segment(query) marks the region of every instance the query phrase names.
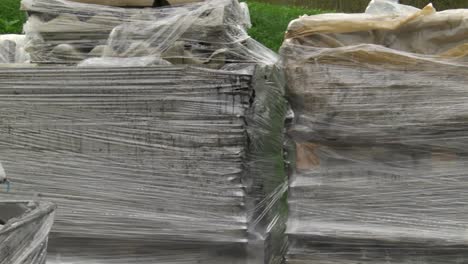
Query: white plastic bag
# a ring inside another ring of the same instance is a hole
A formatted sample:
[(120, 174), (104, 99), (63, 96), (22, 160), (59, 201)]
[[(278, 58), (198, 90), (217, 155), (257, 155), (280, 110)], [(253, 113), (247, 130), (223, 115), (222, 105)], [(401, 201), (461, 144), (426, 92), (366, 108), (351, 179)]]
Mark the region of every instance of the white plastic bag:
[(366, 9), (365, 13), (375, 15), (410, 15), (420, 10), (420, 9), (410, 6), (401, 4), (400, 5), (398, 0), (371, 0), (367, 8)]

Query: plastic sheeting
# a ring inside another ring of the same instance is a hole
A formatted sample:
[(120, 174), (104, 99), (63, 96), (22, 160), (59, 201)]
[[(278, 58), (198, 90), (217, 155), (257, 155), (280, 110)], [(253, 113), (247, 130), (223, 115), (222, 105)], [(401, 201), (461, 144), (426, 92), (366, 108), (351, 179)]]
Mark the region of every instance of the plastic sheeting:
[[(289, 237), (288, 263), (462, 263), (468, 262), (466, 231), (468, 216), (466, 205), (467, 160), (466, 121), (468, 110), (467, 46), (468, 10), (452, 10), (437, 12), (430, 5), (423, 9), (409, 12), (410, 8), (380, 1), (380, 7), (373, 0), (374, 11), (364, 14), (327, 14), (300, 18), (291, 22), (281, 52), (288, 82), (288, 97), (296, 116), (287, 131), (293, 142), (291, 158), (294, 162), (291, 171), (289, 195), (289, 218), (287, 230)], [(395, 10), (403, 10), (397, 16)]]
[[(37, 193), (41, 198), (56, 202), (60, 207), (51, 241), (49, 262), (61, 264), (132, 264), (175, 263), (234, 264), (279, 263), (283, 260), (286, 242), (284, 234), (287, 211), (285, 196), (287, 185), (283, 164), (283, 133), (285, 112), (284, 79), (276, 54), (249, 37), (245, 30), (249, 24), (247, 9), (234, 0), (216, 0), (165, 8), (135, 9), (91, 5), (60, 0), (22, 0), (22, 7), (30, 14), (25, 28), (27, 41), (26, 47), (34, 62), (41, 64), (77, 64), (78, 68), (71, 67), (28, 69), (11, 69), (0, 77), (0, 94), (4, 86), (6, 110), (4, 117), (14, 116), (9, 124), (16, 132), (0, 140), (13, 149), (0, 155), (14, 185), (12, 192), (20, 196)], [(33, 179), (26, 171), (37, 171)]]
[(59, 206), (56, 222), (51, 236), (50, 263), (149, 263), (280, 263), (284, 246), (284, 226), (286, 210), (283, 197), (287, 188), (282, 166), (282, 134), (285, 104), (281, 87), (267, 80), (280, 75), (270, 66), (226, 65), (224, 70), (217, 70), (166, 65), (153, 67), (83, 68), (70, 67), (6, 68), (0, 74), (0, 90), (1, 120), (0, 157), (13, 185), (10, 193), (1, 193), (0, 197), (26, 197), (30, 195), (54, 202)]
[(53, 223), (55, 206), (49, 203), (27, 202), (0, 202), (0, 264), (45, 264), (47, 253), (47, 247), (48, 235)]
[(25, 52), (24, 48), (25, 42), (25, 35), (0, 35), (0, 64), (24, 63), (27, 63), (29, 60), (29, 55)]
[(216, 66), (234, 62), (265, 62), (269, 64), (276, 62), (276, 55), (249, 37), (245, 30), (250, 24), (247, 10), (235, 0), (214, 0), (168, 8), (127, 9), (70, 2), (65, 0), (22, 0), (22, 8), (30, 13), (25, 28), (27, 39), (26, 49), (31, 55), (33, 61), (39, 63), (51, 63), (74, 64), (85, 59), (100, 57), (120, 57), (124, 58), (135, 57), (154, 56), (174, 64), (192, 64)]
[(106, 5), (110, 6), (129, 7), (158, 7), (170, 5), (181, 5), (196, 2), (201, 2), (204, 0), (70, 0), (72, 1), (91, 4)]

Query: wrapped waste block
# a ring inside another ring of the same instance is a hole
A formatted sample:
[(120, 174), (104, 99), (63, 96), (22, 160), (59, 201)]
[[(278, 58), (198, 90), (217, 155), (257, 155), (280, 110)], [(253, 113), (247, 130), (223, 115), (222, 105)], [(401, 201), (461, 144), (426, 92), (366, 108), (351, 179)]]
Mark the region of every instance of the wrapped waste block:
[(197, 2), (201, 2), (204, 0), (69, 0), (72, 1), (84, 3), (100, 5), (114, 6), (123, 7), (156, 7), (174, 5), (180, 5)]
[(387, 1), (372, 1), (366, 14), (328, 14), (302, 17), (290, 23), (281, 52), (288, 82), (287, 96), (294, 112), (294, 119), (287, 132), (293, 144), (289, 196), (289, 217), (287, 231), (289, 238), (287, 263), (463, 263), (468, 261), (466, 231), (468, 220), (465, 191), (468, 178), (467, 126), (468, 108), (467, 100), (468, 40), (468, 10), (452, 10), (437, 12), (430, 5), (421, 10)]
[(24, 63), (27, 63), (29, 60), (29, 55), (25, 52), (24, 48), (25, 42), (25, 35), (0, 35), (0, 64)]
[(26, 49), (31, 55), (33, 62), (45, 64), (75, 64), (85, 59), (100, 57), (118, 57), (125, 58), (132, 57), (157, 56), (174, 64), (214, 64), (221, 65), (237, 61), (253, 61), (252, 57), (258, 56), (256, 52), (252, 52), (259, 44), (248, 37), (245, 28), (251, 26), (247, 8), (236, 0), (212, 0), (166, 8), (148, 8), (142, 9), (105, 6), (80, 3), (63, 0), (22, 0), (22, 8), (28, 12), (29, 16), (24, 28), (27, 36), (27, 42)]
[(43, 202), (3, 202), (0, 202), (0, 264), (45, 264), (47, 255), (48, 235), (53, 223), (55, 206), (49, 203)]
[(184, 66), (108, 67), (62, 67), (4, 68), (0, 74), (0, 105), (2, 109), (0, 131), (0, 158), (14, 186), (7, 197), (24, 197), (30, 195), (56, 203), (59, 207), (51, 238), (48, 263), (142, 264), (165, 263), (281, 263), (285, 245), (284, 236), (286, 207), (284, 200), (287, 184), (282, 167), (282, 138), (285, 103), (282, 89), (266, 80), (279, 74), (260, 66), (233, 64), (217, 70)]

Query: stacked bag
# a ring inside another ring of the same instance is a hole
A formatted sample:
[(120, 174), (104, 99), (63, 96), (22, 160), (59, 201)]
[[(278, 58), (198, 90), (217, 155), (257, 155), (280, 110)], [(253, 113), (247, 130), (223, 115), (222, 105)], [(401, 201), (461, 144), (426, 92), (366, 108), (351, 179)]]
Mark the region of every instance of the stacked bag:
[(31, 198), (55, 202), (58, 206), (56, 221), (50, 237), (48, 263), (101, 264), (205, 263), (212, 264), (281, 263), (287, 242), (284, 235), (287, 210), (285, 197), (287, 182), (283, 167), (283, 128), (286, 105), (284, 97), (284, 78), (277, 64), (277, 55), (249, 37), (245, 30), (247, 25), (244, 8), (235, 0), (217, 0), (163, 8), (134, 9), (103, 6), (59, 0), (24, 0), (21, 5), (28, 13), (25, 47), (36, 67), (29, 66), (4, 68), (0, 74), (0, 105), (2, 109), (0, 129), (0, 158), (12, 183), (11, 192), (0, 192), (0, 199), (20, 199)]
[(451, 10), (438, 12), (430, 5), (421, 10), (387, 1), (372, 1), (365, 14), (328, 14), (302, 17), (291, 22), (281, 52), (288, 82), (287, 94), (295, 114), (287, 133), (293, 142), (291, 178), (289, 192), (289, 219), (287, 229), (289, 240), (287, 263), (295, 264), (312, 263), (322, 264), (335, 263), (464, 263), (468, 261), (466, 231), (468, 221), (467, 200), (468, 174), (467, 150), (468, 92), (468, 62), (468, 10)]

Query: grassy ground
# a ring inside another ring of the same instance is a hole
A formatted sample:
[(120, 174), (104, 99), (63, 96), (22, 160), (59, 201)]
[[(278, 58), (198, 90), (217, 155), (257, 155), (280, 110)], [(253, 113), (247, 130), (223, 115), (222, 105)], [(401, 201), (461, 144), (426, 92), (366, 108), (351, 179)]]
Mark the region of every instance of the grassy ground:
[(24, 22), (25, 16), (23, 12), (19, 10), (20, 6), (20, 0), (0, 0), (0, 34), (15, 33), (21, 33), (22, 29), (22, 25)]
[[(251, 36), (264, 44), (276, 52), (278, 50), (283, 40), (283, 36), (289, 22), (301, 15), (308, 14), (310, 15), (319, 13), (319, 10), (295, 7), (291, 6), (285, 6), (262, 3), (252, 1), (248, 1), (251, 14), (253, 27), (250, 31)], [(23, 12), (19, 10), (20, 4), (20, 0), (0, 0), (0, 34), (15, 33), (21, 33), (25, 17)]]
[(285, 6), (262, 3), (251, 1), (247, 1), (250, 11), (253, 26), (249, 33), (252, 37), (265, 45), (274, 51), (278, 51), (283, 41), (284, 34), (290, 21), (299, 17), (300, 16), (305, 14), (310, 15), (321, 13), (322, 11), (315, 9), (310, 9), (291, 6)]

